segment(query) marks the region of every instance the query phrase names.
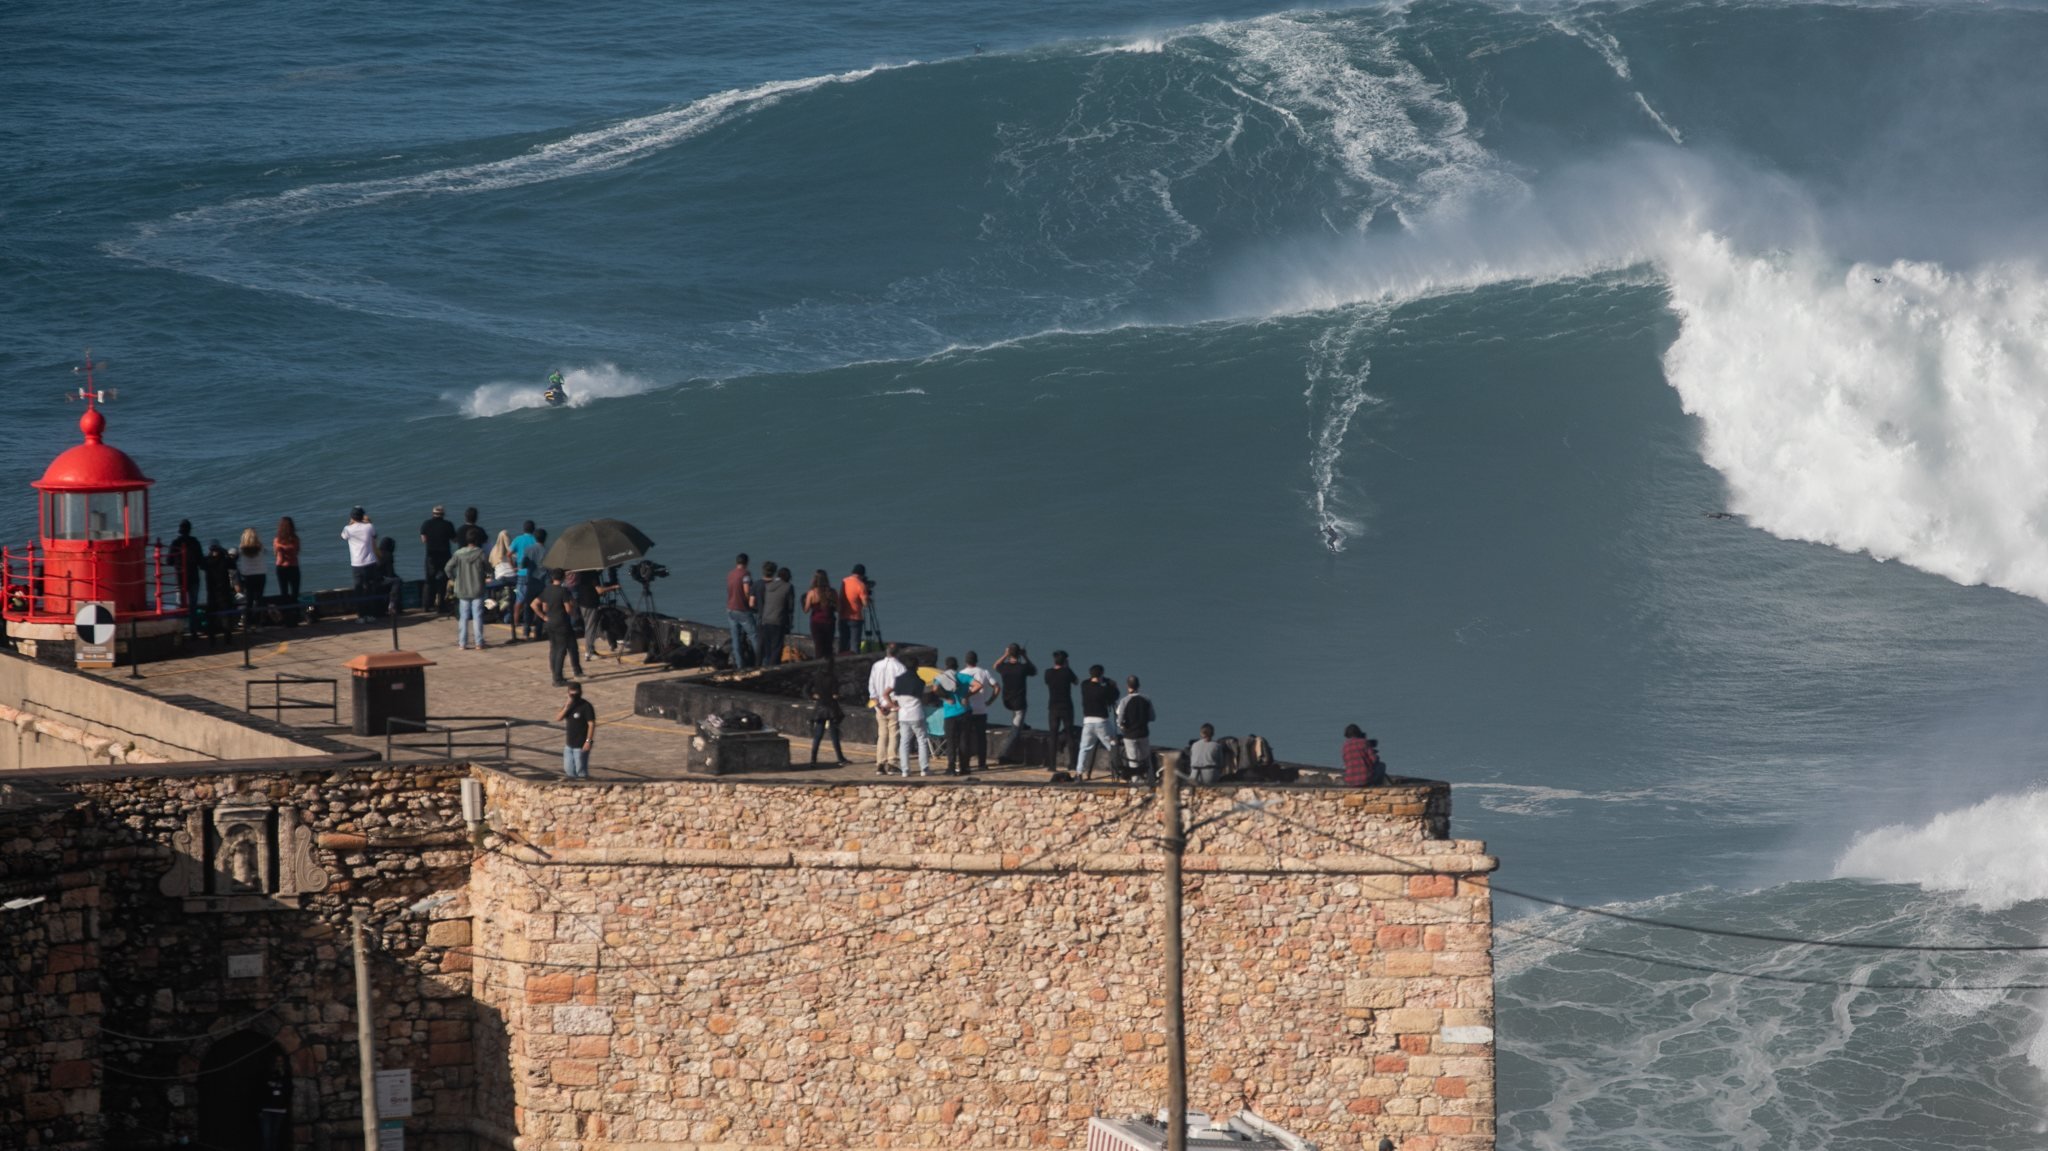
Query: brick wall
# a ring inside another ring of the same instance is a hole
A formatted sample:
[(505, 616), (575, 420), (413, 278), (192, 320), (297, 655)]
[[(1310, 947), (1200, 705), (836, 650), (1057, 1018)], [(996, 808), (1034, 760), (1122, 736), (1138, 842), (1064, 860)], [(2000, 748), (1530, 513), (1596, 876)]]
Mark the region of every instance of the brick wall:
[[(965, 1148), (1080, 1147), (1087, 1116), (1151, 1111), (1164, 1101), (1163, 1045), (1154, 810), (1131, 810), (1143, 794), (1093, 787), (758, 785), (710, 782), (565, 788), (490, 776), (490, 807), (508, 845), (479, 859), (473, 878), (483, 1114), (511, 1115), (524, 1151), (944, 1146)], [(1448, 818), (1448, 789), (1438, 783), (1363, 793), (1316, 787), (1193, 791), (1190, 819), (1224, 814), (1231, 800), (1261, 801), (1273, 815), (1235, 814), (1200, 831), (1186, 860), (1190, 1105), (1223, 1116), (1247, 1107), (1329, 1148), (1371, 1147), (1388, 1134), (1406, 1151), (1464, 1151), (1493, 1145), (1490, 912), (1482, 845), (1436, 838)], [(1280, 821), (1279, 816), (1338, 833), (1370, 850), (1342, 846)]]

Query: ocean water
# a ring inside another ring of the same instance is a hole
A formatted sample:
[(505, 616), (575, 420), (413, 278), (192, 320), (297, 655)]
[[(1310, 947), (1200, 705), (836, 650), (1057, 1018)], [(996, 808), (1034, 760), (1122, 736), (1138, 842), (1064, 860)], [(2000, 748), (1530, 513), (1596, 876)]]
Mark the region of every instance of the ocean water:
[[(27, 482), (76, 434), (62, 396), (85, 346), (109, 363), (110, 434), (155, 476), (157, 527), (191, 517), (203, 539), (296, 517), (314, 586), (342, 579), (341, 518), (358, 501), (403, 542), (431, 503), (481, 506), (488, 527), (621, 515), (659, 540), (664, 610), (712, 614), (732, 553), (877, 575), (886, 629), (956, 650), (1018, 641), (1145, 677), (1168, 730), (1259, 731), (1291, 757), (1331, 760), (1345, 722), (1371, 729), (1397, 770), (1456, 781), (1458, 832), (1490, 841), (1509, 887), (1686, 923), (1826, 938), (2040, 945), (2048, 924), (2043, 677), (2048, 671), (2048, 197), (2048, 10), (1962, 3), (1418, 3), (1314, 10), (1163, 2), (656, 6), (22, 3), (0, 8), (0, 390), (0, 534), (34, 531)], [(2048, 1138), (2048, 1052), (2039, 955), (1826, 951), (1600, 920), (1501, 900), (1501, 1145), (1511, 1148), (2034, 1148)], [(539, 382), (562, 369), (578, 402), (538, 409)]]

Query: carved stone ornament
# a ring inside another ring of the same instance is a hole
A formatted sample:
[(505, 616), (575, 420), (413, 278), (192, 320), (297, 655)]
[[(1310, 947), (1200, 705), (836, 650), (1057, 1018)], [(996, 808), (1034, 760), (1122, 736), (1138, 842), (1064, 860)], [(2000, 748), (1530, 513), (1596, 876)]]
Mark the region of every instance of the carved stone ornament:
[(298, 907), (304, 895), (325, 890), (330, 878), (314, 857), (312, 832), (294, 809), (230, 801), (207, 811), (199, 808), (186, 813), (184, 828), (173, 835), (174, 860), (159, 882), (163, 894), (181, 898), (189, 911), (255, 911)]

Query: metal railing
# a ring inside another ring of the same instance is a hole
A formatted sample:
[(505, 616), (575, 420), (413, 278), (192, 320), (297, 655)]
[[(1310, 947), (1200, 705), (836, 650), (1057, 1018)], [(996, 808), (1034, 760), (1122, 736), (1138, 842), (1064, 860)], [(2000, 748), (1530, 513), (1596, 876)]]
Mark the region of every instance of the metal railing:
[[(464, 727), (412, 720), (400, 717), (389, 717), (386, 724), (384, 759), (391, 760), (401, 733), (397, 729), (402, 726), (422, 735), (437, 735), (441, 737), (443, 759), (453, 761), (457, 748), (493, 748), (498, 750), (501, 763), (512, 760), (511, 734), (518, 721), (506, 719)], [(497, 731), (497, 737), (488, 739), (457, 739), (458, 735), (490, 732)], [(418, 748), (418, 744), (406, 744), (407, 748)]]
[(115, 562), (102, 550), (51, 553), (34, 542), (20, 547), (0, 547), (0, 615), (12, 620), (40, 623), (71, 623), (78, 604), (103, 599), (122, 600), (124, 590), (133, 589), (142, 593), (146, 615), (177, 615), (189, 610), (191, 605), (180, 602), (173, 605), (167, 596), (164, 546), (160, 541), (145, 545), (144, 555), (134, 562)]
[[(338, 680), (334, 678), (306, 676), (288, 673), (282, 673), (266, 679), (253, 679), (245, 682), (245, 712), (268, 711), (281, 721), (283, 712), (289, 710), (325, 710), (329, 713), (330, 723), (338, 725)], [(298, 698), (286, 695), (289, 685), (325, 685), (329, 698), (325, 701)], [(253, 698), (257, 688), (270, 688), (273, 694), (270, 703), (257, 703)]]

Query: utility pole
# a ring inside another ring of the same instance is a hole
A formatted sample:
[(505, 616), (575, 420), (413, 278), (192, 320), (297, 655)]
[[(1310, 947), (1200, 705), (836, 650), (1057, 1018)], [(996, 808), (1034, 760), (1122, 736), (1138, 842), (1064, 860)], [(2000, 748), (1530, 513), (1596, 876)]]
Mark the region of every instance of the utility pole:
[(364, 1151), (377, 1151), (379, 1139), (377, 1103), (375, 1089), (376, 1074), (373, 1032), (372, 1005), (365, 937), (367, 913), (363, 907), (355, 907), (351, 913), (360, 1069), (361, 1103)]
[(1178, 764), (1167, 763), (1162, 772), (1164, 920), (1164, 934), (1167, 952), (1165, 973), (1168, 1081), (1167, 1151), (1187, 1151), (1187, 1095), (1183, 975), (1182, 904), (1182, 854), (1186, 845), (1182, 818)]

